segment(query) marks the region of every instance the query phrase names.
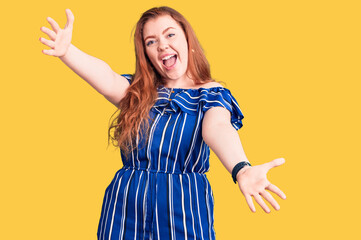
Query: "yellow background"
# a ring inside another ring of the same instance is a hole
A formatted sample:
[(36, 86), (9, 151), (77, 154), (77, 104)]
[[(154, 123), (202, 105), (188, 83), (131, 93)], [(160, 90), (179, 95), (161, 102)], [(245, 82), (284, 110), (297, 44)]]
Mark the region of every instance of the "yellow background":
[(85, 52), (105, 61), (118, 73), (133, 73), (135, 59), (131, 31), (142, 12), (154, 6), (167, 5), (181, 12), (192, 24), (209, 60), (213, 77), (225, 82), (237, 100), (245, 116), (244, 125), (239, 132), (247, 156), (253, 165), (261, 164), (283, 156), (287, 163), (268, 172), (269, 180), (286, 193), (287, 199), (283, 200), (274, 195), (281, 207), (280, 211), (271, 210), (267, 215), (255, 201), (256, 213), (250, 211), (243, 196), (220, 161), (212, 153), (208, 175), (215, 197), (215, 228), (217, 239), (360, 239), (360, 151), (360, 29), (360, 5), (358, 1), (290, 1), (286, 0), (262, 1), (120, 1), (22, 1), (2, 3), (1, 26), (1, 175), (1, 239), (95, 239), (104, 191), (118, 169), (122, 167), (119, 150), (107, 145), (108, 121), (116, 108), (55, 57), (44, 55), (41, 51), (49, 48), (39, 42), (39, 37), (50, 38), (40, 30), (41, 25), (51, 28), (45, 17), (51, 16), (63, 28), (66, 22), (65, 8), (70, 8), (75, 16), (72, 44)]

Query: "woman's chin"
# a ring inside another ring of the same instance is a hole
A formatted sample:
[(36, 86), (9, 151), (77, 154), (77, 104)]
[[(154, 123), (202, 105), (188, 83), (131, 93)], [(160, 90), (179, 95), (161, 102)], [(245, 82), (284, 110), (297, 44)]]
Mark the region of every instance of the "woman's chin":
[(177, 80), (182, 78), (185, 79), (187, 77), (185, 73), (174, 72), (172, 73), (164, 73), (163, 75), (163, 79), (166, 80)]

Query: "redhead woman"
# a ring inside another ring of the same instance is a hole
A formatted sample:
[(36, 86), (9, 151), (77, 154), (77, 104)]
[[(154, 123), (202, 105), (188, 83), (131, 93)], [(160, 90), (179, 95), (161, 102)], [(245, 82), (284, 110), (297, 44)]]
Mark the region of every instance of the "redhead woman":
[(68, 22), (63, 30), (51, 17), (47, 19), (54, 30), (42, 26), (41, 30), (49, 36), (49, 40), (40, 37), (40, 41), (51, 49), (42, 51), (46, 55), (59, 57), (63, 62), (113, 104), (117, 107), (118, 115), (109, 128), (109, 136), (120, 150), (123, 166), (115, 175), (105, 192), (97, 233), (98, 239), (162, 239), (215, 239), (214, 220), (214, 202), (212, 189), (205, 173), (209, 170), (209, 156), (211, 148), (230, 174), (230, 179), (237, 183), (251, 211), (255, 212), (254, 199), (266, 213), (271, 212), (264, 200), (268, 201), (274, 209), (279, 210), (279, 205), (268, 190), (285, 199), (285, 195), (280, 189), (267, 180), (267, 172), (272, 168), (283, 164), (285, 160), (281, 158), (259, 165), (251, 166), (243, 150), (237, 131), (243, 126), (242, 121), (244, 117), (238, 104), (231, 91), (212, 79), (208, 62), (190, 24), (180, 13), (168, 7), (157, 7), (144, 12), (136, 26), (134, 37), (136, 60), (136, 68), (134, 74), (117, 74), (104, 62), (83, 52), (71, 44), (74, 17), (70, 9), (66, 10)]

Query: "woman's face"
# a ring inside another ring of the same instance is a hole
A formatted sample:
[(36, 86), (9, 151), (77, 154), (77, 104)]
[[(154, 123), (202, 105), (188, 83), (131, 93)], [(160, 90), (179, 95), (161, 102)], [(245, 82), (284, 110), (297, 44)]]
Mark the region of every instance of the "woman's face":
[(182, 27), (169, 15), (164, 15), (147, 21), (144, 26), (143, 33), (143, 40), (145, 44), (146, 54), (155, 68), (165, 81), (172, 80), (184, 81), (189, 79), (186, 75), (188, 63), (188, 44)]

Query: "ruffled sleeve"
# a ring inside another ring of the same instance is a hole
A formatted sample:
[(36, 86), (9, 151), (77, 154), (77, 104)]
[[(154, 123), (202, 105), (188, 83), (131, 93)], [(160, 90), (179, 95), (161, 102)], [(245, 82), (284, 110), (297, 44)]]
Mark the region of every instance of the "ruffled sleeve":
[(131, 83), (132, 75), (130, 74), (121, 74), (121, 76), (125, 77), (128, 81), (130, 85)]
[(237, 130), (239, 130), (243, 125), (242, 120), (244, 116), (240, 108), (238, 103), (229, 90), (225, 88), (220, 88), (216, 91), (209, 91), (206, 98), (203, 98), (202, 105), (202, 109), (204, 113), (208, 110), (213, 107), (223, 107), (229, 110), (231, 114), (231, 123), (233, 127)]
[(163, 87), (159, 89), (159, 96), (153, 108), (156, 112), (161, 113), (163, 110), (170, 111), (177, 113), (181, 111), (189, 114), (198, 115), (201, 110), (204, 113), (209, 109), (213, 107), (223, 107), (229, 110), (231, 114), (231, 123), (234, 128), (238, 130), (243, 126), (242, 121), (244, 117), (238, 104), (236, 100), (232, 95), (229, 89), (222, 87), (203, 88), (195, 89), (179, 89), (175, 88), (171, 90)]

